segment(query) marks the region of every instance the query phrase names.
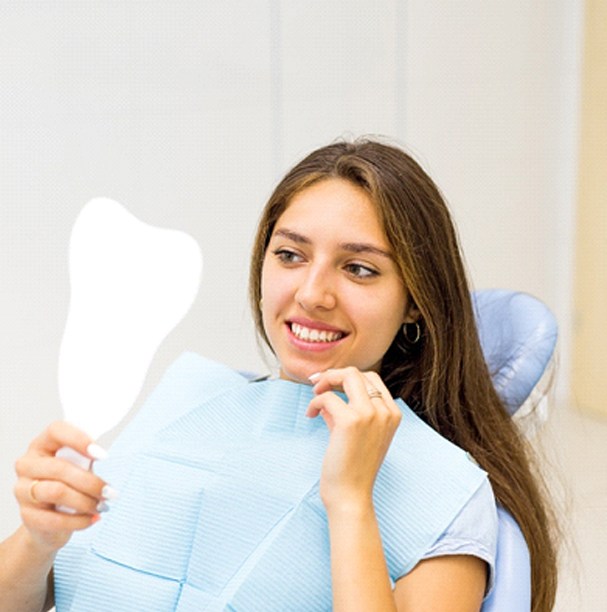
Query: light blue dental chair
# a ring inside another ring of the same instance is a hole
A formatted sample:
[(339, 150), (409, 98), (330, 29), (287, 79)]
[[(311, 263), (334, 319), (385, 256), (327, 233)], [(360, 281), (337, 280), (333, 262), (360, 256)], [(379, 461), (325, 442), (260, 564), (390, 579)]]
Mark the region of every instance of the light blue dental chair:
[[(485, 290), (473, 293), (476, 318), (482, 349), (489, 367), (495, 387), (511, 414), (526, 434), (532, 435), (539, 424), (546, 418), (547, 404), (547, 394), (552, 374), (557, 336), (557, 323), (552, 313), (543, 303), (528, 294), (503, 290)], [(499, 530), (494, 590), (481, 608), (483, 612), (525, 612), (530, 610), (531, 602), (530, 560), (526, 543), (516, 522), (504, 509), (498, 508)]]

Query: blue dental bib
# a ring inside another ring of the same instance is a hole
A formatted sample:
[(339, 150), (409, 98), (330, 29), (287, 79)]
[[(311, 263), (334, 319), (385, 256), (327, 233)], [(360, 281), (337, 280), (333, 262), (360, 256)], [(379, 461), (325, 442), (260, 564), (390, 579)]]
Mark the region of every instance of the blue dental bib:
[[(110, 458), (98, 464), (96, 471), (122, 493), (101, 521), (87, 530), (76, 533), (57, 557), (55, 568), (55, 597), (58, 612), (209, 611), (331, 610), (332, 604), (329, 542), (326, 515), (319, 493), (319, 475), (329, 435), (323, 420), (305, 418), (305, 411), (314, 394), (310, 386), (279, 380), (250, 383), (230, 369), (192, 354), (185, 354), (169, 370), (156, 390), (111, 448)], [(399, 401), (404, 415), (375, 483), (374, 501), (391, 580), (395, 581), (412, 569), (485, 480), (486, 475), (468, 459), (465, 452), (443, 439)]]

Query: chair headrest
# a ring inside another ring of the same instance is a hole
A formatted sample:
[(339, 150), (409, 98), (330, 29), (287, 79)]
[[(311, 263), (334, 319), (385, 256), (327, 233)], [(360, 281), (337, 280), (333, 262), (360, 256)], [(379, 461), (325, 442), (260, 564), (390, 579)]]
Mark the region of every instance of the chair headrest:
[(481, 346), (495, 387), (511, 415), (516, 412), (530, 395), (551, 362), (555, 349), (558, 332), (557, 320), (546, 305), (536, 298), (526, 293), (495, 289), (476, 291), (472, 295)]

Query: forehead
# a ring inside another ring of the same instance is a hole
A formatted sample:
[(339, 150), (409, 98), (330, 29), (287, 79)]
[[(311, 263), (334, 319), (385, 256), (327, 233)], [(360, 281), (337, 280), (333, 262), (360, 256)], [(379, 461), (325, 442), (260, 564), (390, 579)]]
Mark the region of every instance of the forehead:
[(286, 227), (317, 238), (338, 234), (341, 239), (348, 240), (352, 239), (372, 241), (382, 246), (387, 247), (387, 239), (376, 206), (366, 192), (360, 187), (344, 179), (330, 178), (318, 182), (297, 193), (291, 200), (277, 221), (274, 231)]

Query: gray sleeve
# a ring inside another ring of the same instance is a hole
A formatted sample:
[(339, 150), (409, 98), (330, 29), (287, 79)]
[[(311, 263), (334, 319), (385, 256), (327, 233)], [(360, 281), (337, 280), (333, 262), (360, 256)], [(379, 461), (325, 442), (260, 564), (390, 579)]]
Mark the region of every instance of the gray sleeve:
[(498, 524), (496, 504), (492, 489), (487, 479), (471, 498), (448, 527), (422, 557), (422, 560), (447, 555), (472, 555), (482, 559), (488, 564), (489, 571), (486, 594), (490, 594), (494, 581), (495, 564), (498, 529)]

